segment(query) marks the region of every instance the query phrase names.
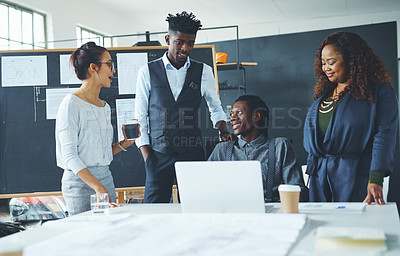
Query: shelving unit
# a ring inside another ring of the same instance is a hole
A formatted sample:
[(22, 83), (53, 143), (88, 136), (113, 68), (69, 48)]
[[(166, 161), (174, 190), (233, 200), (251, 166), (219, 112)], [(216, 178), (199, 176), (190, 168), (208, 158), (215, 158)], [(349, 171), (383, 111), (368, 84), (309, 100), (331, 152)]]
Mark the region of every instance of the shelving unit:
[[(219, 90), (235, 90), (235, 89), (244, 91), (244, 94), (246, 94), (246, 71), (245, 67), (257, 66), (259, 64), (256, 62), (240, 62), (239, 64), (237, 63), (229, 63), (217, 64), (217, 71), (221, 71), (236, 70), (238, 71), (237, 76), (237, 83), (234, 85), (229, 85), (228, 83), (224, 84), (225, 83), (219, 83)], [(240, 76), (239, 71), (243, 71), (242, 80), (240, 84)]]

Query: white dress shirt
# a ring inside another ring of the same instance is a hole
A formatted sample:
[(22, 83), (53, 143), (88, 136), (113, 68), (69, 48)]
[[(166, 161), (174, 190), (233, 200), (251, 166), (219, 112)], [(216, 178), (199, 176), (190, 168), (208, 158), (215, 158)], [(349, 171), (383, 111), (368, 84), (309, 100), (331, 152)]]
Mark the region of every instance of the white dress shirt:
[[(148, 66), (147, 64), (140, 68), (138, 73), (135, 103), (135, 117), (139, 120), (141, 135), (136, 141), (137, 146), (140, 147), (144, 145), (150, 145), (149, 131), (148, 126), (149, 96), (151, 88), (150, 79), (150, 75)], [(226, 116), (222, 108), (216, 89), (214, 76), (211, 67), (203, 63), (203, 69), (201, 81), (201, 94), (206, 100), (210, 113), (210, 117), (215, 127), (216, 123), (221, 120), (226, 121)], [(170, 62), (167, 57), (167, 53), (165, 53), (162, 58), (166, 72), (167, 78), (173, 95), (175, 100), (176, 101), (183, 87), (188, 68), (190, 67), (190, 59), (188, 57), (184, 66), (177, 70)]]

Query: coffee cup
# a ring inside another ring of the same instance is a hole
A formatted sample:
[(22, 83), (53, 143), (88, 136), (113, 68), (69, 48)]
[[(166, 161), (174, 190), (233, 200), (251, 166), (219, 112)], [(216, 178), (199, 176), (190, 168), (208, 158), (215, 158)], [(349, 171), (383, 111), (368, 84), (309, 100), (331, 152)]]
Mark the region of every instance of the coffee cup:
[(298, 213), (298, 207), (300, 196), (301, 187), (297, 185), (293, 185), (281, 184), (278, 188), (283, 213)]
[(125, 133), (127, 137), (127, 139), (135, 139), (139, 137), (139, 127), (138, 120), (129, 120), (124, 123), (125, 131)]

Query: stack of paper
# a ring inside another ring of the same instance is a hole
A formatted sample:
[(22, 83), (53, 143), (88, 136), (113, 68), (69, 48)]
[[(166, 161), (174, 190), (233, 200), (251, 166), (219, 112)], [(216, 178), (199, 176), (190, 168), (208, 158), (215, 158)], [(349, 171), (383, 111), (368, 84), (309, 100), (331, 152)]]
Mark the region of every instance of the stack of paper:
[(331, 227), (318, 227), (316, 235), (316, 249), (319, 251), (323, 250), (330, 251), (334, 250), (337, 251), (387, 251), (386, 238), (384, 233), (381, 229), (358, 227)]
[(307, 216), (300, 214), (149, 214), (133, 216), (113, 223), (100, 222), (96, 225), (84, 225), (79, 229), (63, 234), (25, 248), (23, 254), (27, 256), (37, 255), (44, 256), (52, 256), (56, 254), (60, 256), (82, 255), (87, 256), (130, 255), (153, 256), (176, 255), (184, 256), (201, 255), (227, 255), (231, 256), (240, 255), (265, 256), (263, 255), (285, 256), (296, 241), (306, 222)]

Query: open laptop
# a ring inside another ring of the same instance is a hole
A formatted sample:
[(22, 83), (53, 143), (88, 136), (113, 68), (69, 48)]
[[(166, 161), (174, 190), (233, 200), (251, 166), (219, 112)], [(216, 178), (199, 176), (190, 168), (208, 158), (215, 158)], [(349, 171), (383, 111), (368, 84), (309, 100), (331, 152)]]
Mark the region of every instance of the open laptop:
[(187, 213), (265, 213), (264, 196), (263, 191), (261, 167), (260, 162), (256, 161), (191, 161), (187, 162), (176, 162), (175, 166), (181, 204), (182, 212)]

